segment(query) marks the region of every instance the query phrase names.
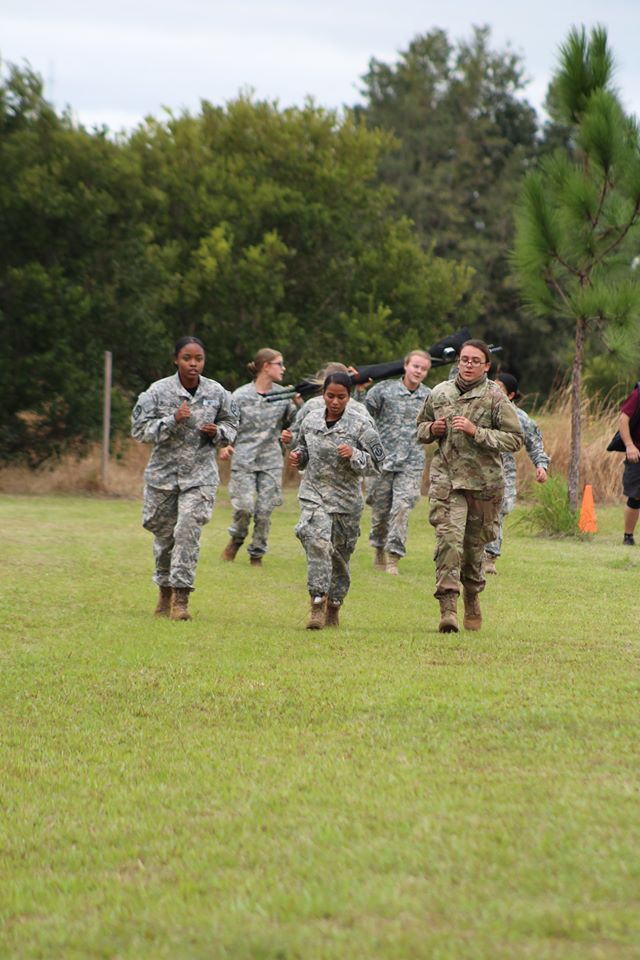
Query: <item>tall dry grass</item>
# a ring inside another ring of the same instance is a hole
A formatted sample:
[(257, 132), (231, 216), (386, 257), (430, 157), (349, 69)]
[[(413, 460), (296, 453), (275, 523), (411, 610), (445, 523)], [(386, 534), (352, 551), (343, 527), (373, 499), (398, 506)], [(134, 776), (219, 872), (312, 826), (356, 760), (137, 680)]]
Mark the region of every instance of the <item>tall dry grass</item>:
[[(580, 470), (581, 486), (591, 483), (595, 500), (601, 504), (619, 502), (622, 496), (621, 483), (623, 464), (623, 455), (606, 452), (606, 448), (617, 428), (620, 408), (608, 399), (598, 396), (584, 398), (582, 405), (582, 450)], [(571, 434), (571, 405), (570, 386), (558, 390), (537, 410), (528, 410), (525, 398), (523, 407), (535, 419), (543, 434), (545, 448), (551, 457), (551, 472), (568, 477)], [(535, 485), (535, 472), (525, 451), (520, 451), (517, 460), (518, 487), (519, 495), (526, 497)]]
[(0, 493), (11, 494), (40, 494), (65, 493), (102, 495), (126, 498), (138, 498), (142, 496), (143, 474), (151, 449), (129, 440), (123, 442), (117, 454), (111, 457), (108, 467), (106, 486), (101, 480), (101, 447), (96, 445), (82, 458), (68, 456), (34, 470), (24, 466), (10, 466), (0, 470)]
[[(101, 480), (101, 454), (98, 445), (83, 459), (69, 457), (35, 471), (16, 466), (0, 469), (0, 493), (48, 494), (53, 493), (80, 493), (131, 498), (142, 497), (143, 473), (151, 448), (125, 439), (110, 461), (106, 487)], [(581, 463), (582, 483), (592, 484), (595, 500), (600, 503), (621, 502), (622, 455), (607, 453), (606, 446), (617, 428), (618, 408), (610, 402), (597, 398), (586, 398), (583, 404), (583, 447)], [(552, 458), (552, 471), (567, 476), (570, 450), (570, 395), (568, 388), (553, 392), (553, 397), (537, 410), (529, 410), (525, 399), (524, 408), (530, 412), (542, 430), (546, 449)], [(525, 452), (521, 451), (517, 458), (518, 486), (520, 497), (527, 498), (535, 484), (534, 470)], [(289, 485), (297, 484), (297, 472), (287, 467), (284, 481)], [(220, 470), (223, 484), (228, 481), (229, 464), (221, 463)]]

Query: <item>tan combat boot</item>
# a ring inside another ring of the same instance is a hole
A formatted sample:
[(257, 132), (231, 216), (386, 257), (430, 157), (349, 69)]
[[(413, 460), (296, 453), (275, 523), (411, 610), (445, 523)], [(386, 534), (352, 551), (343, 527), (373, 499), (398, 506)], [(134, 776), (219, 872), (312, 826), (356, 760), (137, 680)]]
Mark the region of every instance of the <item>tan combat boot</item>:
[(386, 570), (387, 573), (393, 575), (399, 575), (398, 564), (402, 556), (394, 553), (390, 553), (387, 555)]
[(233, 539), (230, 539), (224, 550), (222, 554), (222, 559), (230, 562), (234, 560), (241, 546), (241, 542)]
[(444, 596), (439, 598), (441, 617), (439, 627), (439, 632), (446, 633), (458, 632), (457, 605), (458, 596), (455, 592), (449, 591)]
[(490, 553), (485, 552), (483, 560), (483, 568), (485, 575), (497, 575), (498, 572), (496, 568), (496, 556)]
[(323, 628), (325, 625), (326, 596), (317, 596), (311, 598), (311, 610), (309, 619), (306, 626), (306, 629), (318, 630)]
[(382, 571), (386, 570), (386, 559), (384, 549), (379, 547), (375, 549), (373, 563), (374, 569)]
[(172, 588), (169, 586), (160, 586), (158, 601), (154, 613), (158, 617), (169, 617), (170, 615), (172, 592)]
[(262, 565), (262, 558), (260, 557), (250, 556), (250, 565), (253, 567), (261, 567)]
[(326, 611), (325, 626), (337, 628), (339, 625), (339, 614), (341, 603), (329, 600), (327, 601)]
[(188, 611), (189, 596), (190, 592), (189, 588), (174, 588), (172, 594), (170, 617), (173, 620), (187, 621), (192, 619)]
[(464, 601), (464, 628), (467, 630), (480, 630), (482, 623), (482, 617), (478, 593), (464, 589), (463, 597)]

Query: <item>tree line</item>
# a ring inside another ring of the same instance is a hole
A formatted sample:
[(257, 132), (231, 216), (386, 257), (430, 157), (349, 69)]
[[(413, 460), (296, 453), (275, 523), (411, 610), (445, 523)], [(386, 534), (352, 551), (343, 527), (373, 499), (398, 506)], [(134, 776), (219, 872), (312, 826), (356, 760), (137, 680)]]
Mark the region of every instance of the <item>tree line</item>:
[(148, 119), (131, 132), (113, 135), (106, 129), (86, 130), (45, 100), (41, 78), (28, 67), (7, 66), (0, 81), (0, 304), (3, 348), (0, 357), (0, 462), (24, 458), (34, 466), (67, 449), (79, 449), (95, 438), (100, 426), (103, 352), (114, 352), (114, 430), (124, 429), (132, 398), (151, 381), (171, 372), (172, 343), (182, 334), (200, 335), (209, 350), (206, 372), (232, 389), (247, 379), (245, 364), (259, 347), (272, 345), (283, 351), (294, 382), (335, 358), (354, 364), (394, 359), (416, 345), (425, 347), (461, 326), (504, 348), (501, 362), (518, 376), (528, 392), (544, 393), (571, 364), (571, 332), (551, 314), (524, 313), (507, 258), (514, 242), (514, 207), (525, 173), (570, 136), (562, 121), (543, 123), (524, 98), (524, 65), (512, 51), (493, 51), (488, 30), (476, 28), (469, 40), (453, 44), (440, 29), (415, 38), (393, 65), (372, 60), (362, 82), (363, 104), (339, 113), (308, 102), (303, 108), (288, 108), (242, 96), (222, 107), (203, 100), (199, 112)]

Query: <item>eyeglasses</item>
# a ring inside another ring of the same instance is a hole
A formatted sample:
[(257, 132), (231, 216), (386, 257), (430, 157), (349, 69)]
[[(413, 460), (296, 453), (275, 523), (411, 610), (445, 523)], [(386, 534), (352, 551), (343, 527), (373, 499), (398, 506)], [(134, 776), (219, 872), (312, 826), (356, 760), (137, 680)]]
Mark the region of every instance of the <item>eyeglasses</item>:
[(270, 364), (273, 365), (279, 366), (283, 368), (285, 366), (282, 360), (277, 360), (279, 361), (271, 361)]
[(486, 364), (488, 361), (476, 358), (460, 357), (459, 362), (461, 365), (477, 367)]

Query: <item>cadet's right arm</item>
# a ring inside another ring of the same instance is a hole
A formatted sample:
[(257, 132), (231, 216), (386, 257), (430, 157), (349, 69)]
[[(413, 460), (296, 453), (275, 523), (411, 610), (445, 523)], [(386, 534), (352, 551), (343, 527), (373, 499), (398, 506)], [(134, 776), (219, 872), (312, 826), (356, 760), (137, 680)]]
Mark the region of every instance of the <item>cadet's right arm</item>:
[(294, 447), (296, 446), (302, 423), (309, 411), (306, 403), (298, 409), (292, 424), (289, 426), (292, 434), (292, 443)]
[(626, 459), (632, 463), (636, 463), (640, 461), (640, 451), (633, 441), (630, 431), (630, 416), (625, 413), (621, 413), (619, 417), (619, 431), (626, 448)]
[(146, 443), (162, 443), (172, 438), (178, 430), (179, 422), (176, 418), (176, 414), (180, 408), (168, 414), (159, 417), (155, 395), (150, 389), (140, 395), (132, 413), (131, 424), (131, 436), (138, 441)]
[(304, 423), (301, 423), (296, 443), (294, 448), (289, 455), (290, 463), (299, 470), (304, 470), (309, 460), (309, 456), (305, 433)]
[(416, 419), (417, 427), (417, 438), (418, 442), (425, 444), (434, 442), (446, 434), (446, 423), (444, 418), (436, 418), (433, 408), (432, 401), (432, 393), (430, 393)]

